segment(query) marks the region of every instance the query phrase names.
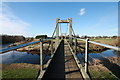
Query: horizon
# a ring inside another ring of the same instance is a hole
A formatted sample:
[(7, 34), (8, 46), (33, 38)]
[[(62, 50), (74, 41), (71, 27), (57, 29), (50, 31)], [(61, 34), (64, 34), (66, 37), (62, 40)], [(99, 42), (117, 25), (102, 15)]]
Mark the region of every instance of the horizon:
[[(39, 35), (37, 35), (33, 37), (31, 37), (27, 36), (27, 37), (23, 35), (12, 35), (2, 34), (1, 36), (0, 34), (0, 38), (2, 36), (22, 36), (26, 38), (35, 38), (37, 36)], [(95, 36), (83, 35), (79, 36), (81, 35), (77, 35), (75, 36), (84, 37), (84, 36), (91, 37), (104, 37), (107, 35), (99, 36), (100, 35)], [(110, 36), (107, 36), (108, 37), (112, 37), (117, 36), (115, 37), (120, 37), (119, 35), (114, 35)], [(53, 36), (48, 36), (47, 34), (47, 37), (51, 37)], [(68, 35), (70, 34), (66, 35), (66, 36), (70, 36)], [(60, 35), (58, 36), (63, 36), (61, 35)]]
[[(2, 30), (2, 34), (13, 35), (22, 35), (26, 37), (34, 37), (38, 35), (45, 35), (52, 36), (53, 30), (54, 32), (56, 22), (56, 18), (60, 18), (62, 20), (66, 20), (71, 17), (73, 22), (71, 23), (74, 25), (72, 25), (76, 35), (83, 36), (81, 35), (96, 36), (113, 36), (118, 35), (118, 2), (4, 2), (0, 5), (2, 5), (2, 8), (0, 8), (0, 14), (2, 14), (2, 16), (0, 16), (2, 24), (1, 28)], [(68, 34), (67, 28), (67, 24), (61, 24), (61, 32), (63, 33), (67, 32)]]

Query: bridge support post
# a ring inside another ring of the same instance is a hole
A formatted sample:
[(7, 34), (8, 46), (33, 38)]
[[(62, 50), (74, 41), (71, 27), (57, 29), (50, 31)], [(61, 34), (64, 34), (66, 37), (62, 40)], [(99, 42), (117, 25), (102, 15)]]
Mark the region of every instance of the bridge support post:
[(40, 45), (40, 71), (44, 70), (43, 69), (43, 61), (42, 57), (43, 51), (43, 43), (41, 39), (40, 42), (41, 40)]
[(51, 56), (53, 53), (53, 40), (51, 40)]
[(69, 18), (69, 24), (70, 22), (69, 31), (69, 41), (71, 48), (72, 46), (72, 18)]
[(58, 22), (59, 20), (60, 19), (56, 18), (56, 38), (55, 47), (56, 49), (59, 43), (59, 29)]
[(88, 57), (89, 45), (89, 41), (88, 43), (89, 39), (87, 37), (86, 41), (85, 52), (85, 72), (88, 73)]

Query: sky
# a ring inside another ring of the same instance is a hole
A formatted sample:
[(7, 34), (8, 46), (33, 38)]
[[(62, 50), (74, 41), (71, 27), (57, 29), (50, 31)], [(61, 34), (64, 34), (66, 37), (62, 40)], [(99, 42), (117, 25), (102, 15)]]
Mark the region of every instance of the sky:
[[(72, 18), (72, 26), (74, 30), (75, 34), (82, 36), (82, 35), (95, 36), (109, 36), (118, 35), (118, 2), (4, 2), (1, 4), (2, 6), (0, 9), (0, 21), (1, 25), (0, 27), (1, 31), (0, 31), (2, 34), (15, 35), (23, 35), (27, 37), (35, 37), (36, 35), (43, 34), (43, 35), (45, 34), (49, 36), (52, 36), (54, 30), (56, 25), (56, 18), (58, 18), (62, 20), (67, 20), (68, 18)], [(68, 33), (69, 28), (67, 27), (70, 25), (63, 23), (65, 24), (59, 24), (60, 28), (59, 27), (60, 34), (63, 33)]]

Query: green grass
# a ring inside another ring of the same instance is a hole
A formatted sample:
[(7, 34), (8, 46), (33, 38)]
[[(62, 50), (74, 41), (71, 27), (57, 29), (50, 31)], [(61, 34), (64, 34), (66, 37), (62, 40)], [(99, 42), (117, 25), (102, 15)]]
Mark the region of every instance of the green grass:
[(90, 41), (113, 41), (117, 39), (108, 39), (100, 38), (98, 39), (90, 39)]
[(2, 70), (0, 70), (0, 80), (2, 77)]
[[(97, 39), (88, 39), (91, 41), (115, 41), (117, 39), (110, 39), (101, 38)], [(77, 39), (79, 40), (77, 41), (83, 41), (81, 40)], [(85, 39), (84, 38), (84, 40), (85, 40)]]
[(111, 72), (103, 71), (96, 71), (92, 69), (90, 69), (89, 72), (92, 79), (100, 79), (105, 78), (110, 80), (117, 79)]
[(2, 78), (4, 79), (8, 79), (10, 78), (17, 79), (15, 78), (19, 79), (17, 78), (21, 79), (30, 78), (28, 79), (36, 80), (38, 74), (38, 70), (34, 69), (6, 69), (2, 71)]

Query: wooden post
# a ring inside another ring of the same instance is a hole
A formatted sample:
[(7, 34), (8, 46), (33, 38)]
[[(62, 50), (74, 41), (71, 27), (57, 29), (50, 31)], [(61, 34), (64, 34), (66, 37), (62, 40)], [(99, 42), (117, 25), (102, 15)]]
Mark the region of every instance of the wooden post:
[(77, 54), (77, 38), (75, 38), (75, 54)]
[(69, 31), (69, 36), (71, 40), (72, 37), (72, 18), (69, 18), (69, 24), (70, 22)]
[(72, 46), (72, 18), (69, 18), (69, 24), (70, 22), (69, 31), (69, 41), (71, 48)]
[(65, 34), (65, 40), (66, 38), (66, 32)]
[(57, 17), (56, 20), (56, 40), (55, 47), (56, 49), (59, 43), (59, 28), (58, 23), (59, 19)]
[(87, 37), (86, 41), (85, 52), (85, 72), (88, 73), (88, 55), (89, 45), (89, 41), (88, 43), (89, 39)]
[(44, 70), (43, 69), (43, 61), (42, 57), (43, 51), (43, 43), (41, 39), (40, 42), (41, 40), (40, 45), (40, 71)]
[(51, 56), (53, 53), (53, 40), (51, 40)]

